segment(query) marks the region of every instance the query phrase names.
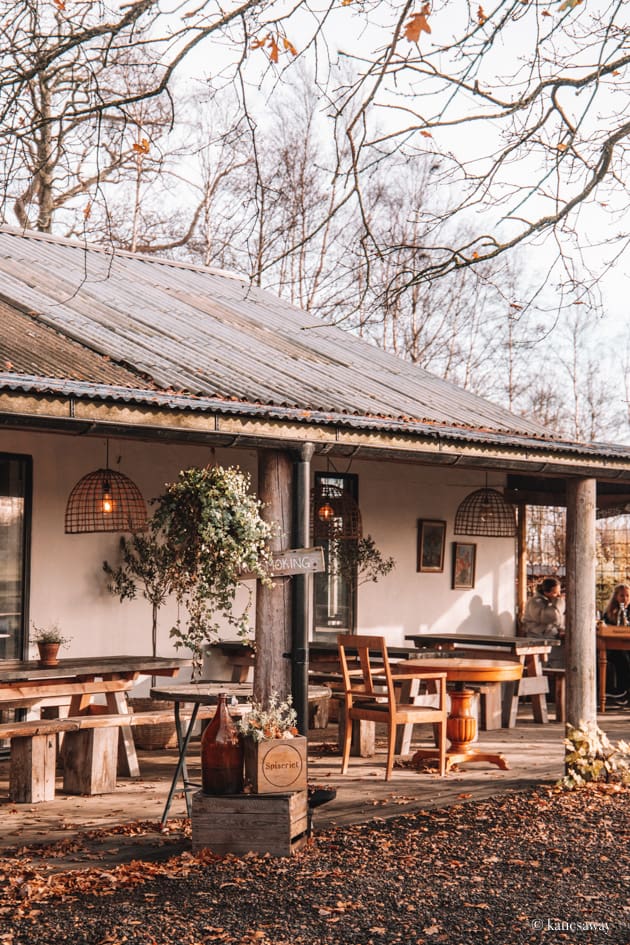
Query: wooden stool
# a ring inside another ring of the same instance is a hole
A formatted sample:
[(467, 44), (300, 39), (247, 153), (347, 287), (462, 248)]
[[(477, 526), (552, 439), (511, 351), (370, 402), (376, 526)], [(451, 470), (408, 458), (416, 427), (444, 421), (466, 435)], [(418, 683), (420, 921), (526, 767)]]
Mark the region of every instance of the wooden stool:
[(63, 764), (63, 791), (70, 794), (93, 795), (114, 792), (116, 785), (116, 778), (118, 751), (118, 727), (102, 727), (66, 732), (62, 748)]

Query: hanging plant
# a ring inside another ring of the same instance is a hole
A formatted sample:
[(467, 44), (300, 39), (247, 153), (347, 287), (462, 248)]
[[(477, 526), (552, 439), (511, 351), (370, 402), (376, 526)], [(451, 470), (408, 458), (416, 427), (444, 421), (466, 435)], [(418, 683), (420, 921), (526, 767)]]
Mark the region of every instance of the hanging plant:
[[(193, 468), (180, 472), (177, 482), (168, 484), (164, 493), (154, 501), (156, 508), (153, 518), (169, 550), (169, 579), (179, 606), (178, 620), (170, 632), (176, 646), (189, 648), (193, 655), (193, 675), (199, 674), (205, 644), (219, 633), (225, 622), (243, 636), (250, 632), (249, 621), (252, 599), (251, 589), (246, 605), (239, 614), (232, 610), (243, 572), (268, 582), (269, 558), (267, 547), (273, 528), (261, 518), (262, 503), (249, 492), (250, 478), (236, 467), (213, 467)], [(186, 614), (185, 622), (180, 618), (183, 610)]]

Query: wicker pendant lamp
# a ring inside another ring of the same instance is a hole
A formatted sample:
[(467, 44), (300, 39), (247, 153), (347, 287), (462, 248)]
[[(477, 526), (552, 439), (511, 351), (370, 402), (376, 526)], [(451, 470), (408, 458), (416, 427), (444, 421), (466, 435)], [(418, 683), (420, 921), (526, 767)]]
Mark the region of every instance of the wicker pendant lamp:
[(333, 483), (324, 481), (318, 480), (311, 492), (311, 531), (314, 542), (325, 540), (359, 540), (362, 536), (362, 526), (360, 510), (356, 501), (349, 493)]
[(488, 487), (486, 478), (486, 484), (484, 488), (475, 491), (467, 496), (462, 502), (456, 512), (454, 527), (454, 534), (488, 537), (515, 537), (517, 527), (514, 507), (508, 503), (499, 491)]
[(69, 496), (65, 514), (65, 534), (81, 533), (143, 531), (147, 524), (147, 512), (145, 500), (135, 483), (121, 473), (109, 468), (108, 459), (106, 467), (87, 474), (76, 483)]

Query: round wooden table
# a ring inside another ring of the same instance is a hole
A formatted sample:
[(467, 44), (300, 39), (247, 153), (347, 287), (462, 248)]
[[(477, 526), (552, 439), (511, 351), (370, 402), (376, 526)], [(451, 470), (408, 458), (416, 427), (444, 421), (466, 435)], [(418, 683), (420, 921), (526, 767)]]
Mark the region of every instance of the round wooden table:
[[(504, 771), (510, 767), (502, 754), (483, 752), (471, 747), (477, 735), (477, 721), (471, 708), (476, 691), (466, 687), (465, 683), (502, 682), (518, 681), (521, 677), (523, 667), (519, 661), (453, 658), (430, 658), (404, 661), (398, 665), (402, 674), (410, 668), (432, 672), (447, 672), (447, 682), (455, 683), (455, 687), (448, 689), (452, 707), (447, 720), (446, 733), (450, 743), (447, 753), (447, 771), (452, 764), (473, 761), (484, 761), (496, 765)], [(437, 757), (437, 752), (431, 749), (421, 749), (415, 753), (414, 758)], [(396, 669), (393, 665), (391, 671), (395, 674)]]

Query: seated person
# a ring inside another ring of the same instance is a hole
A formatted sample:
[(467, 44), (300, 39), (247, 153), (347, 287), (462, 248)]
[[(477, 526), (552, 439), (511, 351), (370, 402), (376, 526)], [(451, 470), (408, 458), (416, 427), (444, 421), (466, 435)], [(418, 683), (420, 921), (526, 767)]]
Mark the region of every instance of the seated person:
[(526, 637), (553, 639), (561, 640), (561, 646), (553, 648), (549, 655), (548, 666), (564, 666), (565, 659), (564, 650), (565, 618), (565, 610), (560, 581), (556, 578), (548, 577), (543, 580), (536, 590), (535, 595), (528, 600), (523, 617), (523, 632)]
[[(630, 651), (607, 650), (607, 678), (606, 682), (607, 698), (615, 699), (619, 703), (628, 703), (628, 692), (630, 688)], [(620, 584), (615, 587), (605, 610), (602, 615), (603, 622), (608, 625), (619, 626), (628, 626), (630, 631), (630, 586), (626, 584)]]

